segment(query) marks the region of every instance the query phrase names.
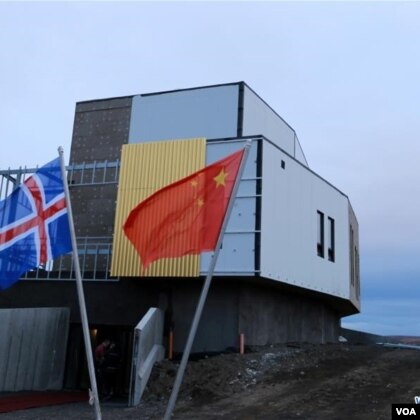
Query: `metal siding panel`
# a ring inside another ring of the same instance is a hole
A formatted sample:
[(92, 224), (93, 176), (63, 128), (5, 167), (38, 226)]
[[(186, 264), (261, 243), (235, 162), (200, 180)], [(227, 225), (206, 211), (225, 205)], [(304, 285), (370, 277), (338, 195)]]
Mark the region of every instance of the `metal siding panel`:
[[(255, 273), (254, 258), (254, 246), (255, 233), (226, 233), (216, 265), (214, 274), (216, 275), (237, 276), (246, 275), (253, 276)], [(211, 254), (203, 254), (202, 259), (202, 265), (201, 274), (203, 275), (207, 274), (211, 259)]]
[[(117, 276), (142, 276), (139, 256), (136, 251), (123, 232), (122, 227), (131, 210), (140, 202), (159, 189), (204, 167), (205, 159), (206, 142), (204, 138), (124, 145), (122, 151), (120, 178), (117, 200), (111, 273)], [(162, 259), (152, 263), (146, 274), (149, 277), (193, 277), (199, 275), (200, 256), (186, 256), (180, 258)]]
[(295, 131), (279, 116), (259, 97), (247, 87), (245, 87), (244, 94), (243, 136), (263, 135), (293, 156), (295, 153)]
[[(348, 222), (348, 202), (346, 197), (269, 143), (264, 143), (263, 168), (261, 262), (261, 275), (271, 279), (340, 297), (349, 300)], [(336, 255), (335, 262), (329, 261), (326, 253), (325, 258), (318, 257), (316, 250), (317, 236), (317, 209), (325, 213), (325, 230), (328, 216), (335, 219), (335, 245)], [(284, 170), (278, 163), (283, 159), (287, 163)]]
[(309, 167), (308, 163), (304, 154), (303, 150), (297, 137), (296, 135), (295, 137), (295, 159), (296, 159), (306, 166)]
[[(257, 142), (254, 141), (250, 150), (248, 157), (240, 183), (238, 192), (230, 218), (227, 225), (222, 247), (215, 268), (215, 275), (255, 275), (255, 236), (256, 188), (256, 179)], [(206, 160), (206, 166), (242, 148), (245, 144), (245, 139), (240, 141), (230, 142), (223, 141), (211, 142), (207, 143)], [(203, 253), (201, 260), (201, 275), (207, 274), (211, 258), (211, 253)]]
[(33, 389), (34, 378), (35, 372), (34, 367), (38, 367), (36, 360), (34, 357), (36, 345), (41, 336), (36, 332), (36, 328), (39, 323), (36, 311), (33, 309), (26, 309), (26, 311), (21, 313), (25, 315), (25, 321), (20, 326), (21, 330), (26, 329), (26, 334), (22, 334), (21, 350), (21, 359), (19, 365), (19, 374), (17, 375), (19, 379), (16, 388), (19, 389)]
[[(69, 317), (70, 311), (66, 308), (26, 308), (24, 309), (6, 309), (0, 310), (0, 319), (2, 327), (0, 331), (0, 361), (4, 361), (0, 365), (0, 391), (44, 390), (49, 389), (61, 389), (64, 369)], [(55, 323), (58, 316), (62, 321), (59, 328)]]
[(48, 320), (48, 314), (43, 311), (38, 311), (33, 315), (36, 319), (36, 324), (37, 328), (34, 332), (38, 337), (35, 350), (37, 354), (36, 367), (35, 371), (34, 384), (34, 388), (38, 390), (43, 390), (47, 389), (48, 379), (48, 367), (49, 352), (48, 348), (50, 336), (49, 325), (47, 324)]
[(239, 84), (228, 86), (219, 86), (149, 95), (139, 95), (133, 97), (129, 139), (129, 143), (150, 142), (166, 139), (202, 137), (211, 138), (235, 137), (237, 133)]

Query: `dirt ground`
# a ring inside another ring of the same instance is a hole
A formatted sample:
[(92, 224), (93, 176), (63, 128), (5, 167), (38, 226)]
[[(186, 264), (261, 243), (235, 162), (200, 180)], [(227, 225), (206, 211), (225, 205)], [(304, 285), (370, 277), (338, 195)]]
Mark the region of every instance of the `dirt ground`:
[[(337, 344), (315, 345), (293, 345), (250, 348), (245, 355), (230, 353), (189, 362), (174, 414), (175, 419), (351, 419), (391, 419), (391, 403), (414, 403), (414, 396), (420, 395), (420, 351), (395, 349), (376, 346)], [(177, 362), (163, 361), (154, 368), (147, 390), (139, 407), (129, 408), (115, 400), (101, 404), (103, 419), (134, 419), (149, 420), (162, 418), (176, 373)], [(2, 415), (2, 420), (13, 419), (94, 419), (94, 410), (87, 404), (74, 403), (66, 405), (19, 411)]]

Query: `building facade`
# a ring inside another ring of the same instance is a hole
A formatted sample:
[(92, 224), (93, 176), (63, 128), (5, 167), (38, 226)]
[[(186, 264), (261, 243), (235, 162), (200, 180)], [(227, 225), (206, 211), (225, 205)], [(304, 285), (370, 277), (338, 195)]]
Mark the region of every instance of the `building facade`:
[[(360, 309), (358, 223), (348, 197), (313, 171), (309, 166), (295, 131), (244, 82), (229, 84), (82, 102), (77, 102), (69, 166), (69, 182), (89, 317), (93, 336), (115, 335), (129, 354), (133, 328), (150, 307), (159, 307), (165, 311), (165, 335), (170, 329), (174, 331), (175, 352), (182, 352), (211, 254), (202, 254), (195, 262), (197, 268), (193, 273), (176, 264), (166, 269), (156, 268), (152, 276), (140, 275), (134, 258), (127, 258), (128, 251), (116, 239), (121, 233), (119, 219), (126, 217), (128, 210), (120, 191), (128, 185), (119, 177), (128, 164), (122, 157), (122, 149), (127, 148), (126, 156), (140, 153), (127, 178), (149, 179), (147, 189), (165, 185), (164, 176), (172, 168), (175, 179), (187, 174), (192, 161), (201, 168), (241, 148), (249, 138), (253, 142), (226, 232), (211, 288), (193, 348), (193, 352), (210, 352), (239, 347), (239, 334), (243, 333), (248, 346), (290, 341), (327, 342), (337, 341), (341, 317), (357, 313)], [(77, 363), (82, 335), (70, 257), (64, 257), (50, 265), (27, 274), (26, 279), (0, 294), (0, 307), (70, 307), (72, 325), (69, 342), (67, 384), (81, 383), (70, 368)], [(188, 144), (195, 138), (205, 139), (205, 146), (199, 158)]]

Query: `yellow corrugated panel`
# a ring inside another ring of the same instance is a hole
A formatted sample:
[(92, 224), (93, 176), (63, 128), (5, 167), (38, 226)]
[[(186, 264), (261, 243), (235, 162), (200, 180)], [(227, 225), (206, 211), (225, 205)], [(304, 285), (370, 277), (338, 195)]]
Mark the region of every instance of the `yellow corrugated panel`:
[[(140, 202), (159, 189), (204, 167), (205, 159), (206, 142), (204, 138), (199, 138), (124, 145), (122, 151), (113, 241), (113, 254), (111, 268), (111, 276), (142, 276), (139, 256), (132, 244), (125, 236), (122, 227), (131, 210)], [(144, 274), (146, 276), (173, 276), (186, 277), (199, 276), (200, 266), (200, 256), (186, 256), (181, 258), (162, 259), (152, 263)]]

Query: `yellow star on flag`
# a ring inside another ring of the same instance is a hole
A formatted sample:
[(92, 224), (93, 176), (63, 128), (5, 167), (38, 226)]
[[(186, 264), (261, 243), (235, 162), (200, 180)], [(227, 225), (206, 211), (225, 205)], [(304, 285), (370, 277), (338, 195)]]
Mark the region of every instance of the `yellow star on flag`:
[(229, 174), (224, 171), (224, 167), (216, 177), (214, 177), (214, 179), (216, 183), (216, 188), (219, 186), (226, 186), (225, 181), (225, 180), (228, 175)]

